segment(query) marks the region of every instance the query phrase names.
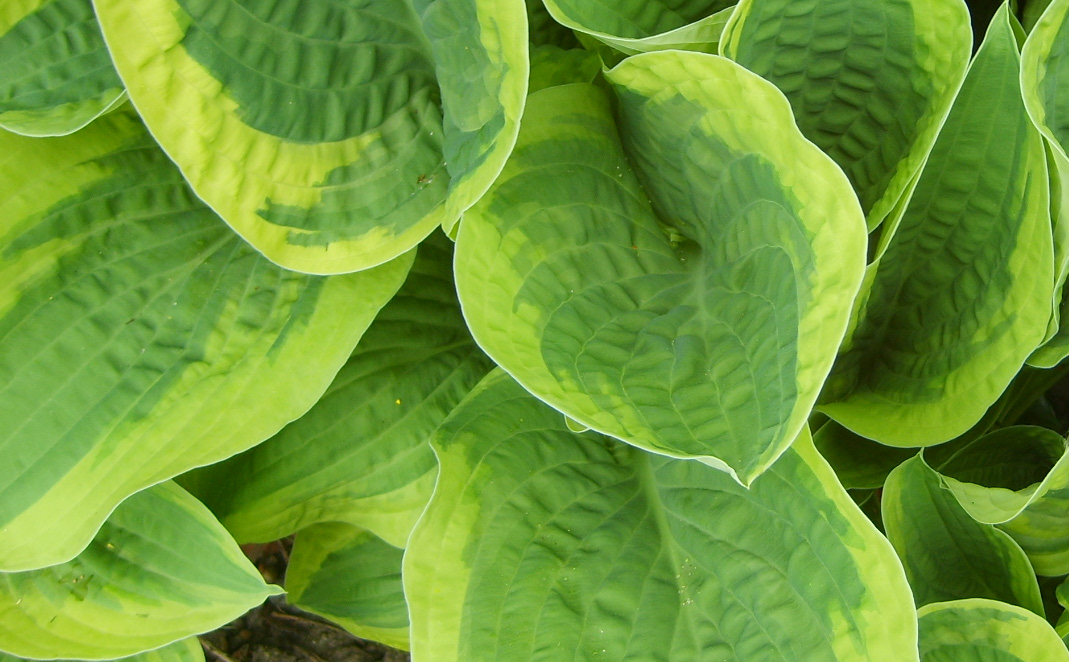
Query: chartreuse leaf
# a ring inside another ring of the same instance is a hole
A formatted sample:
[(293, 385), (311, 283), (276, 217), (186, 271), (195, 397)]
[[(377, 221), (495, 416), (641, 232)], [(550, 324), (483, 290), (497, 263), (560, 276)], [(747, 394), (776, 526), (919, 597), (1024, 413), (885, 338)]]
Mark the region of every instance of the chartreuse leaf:
[(1052, 627), (1042, 618), (1024, 609), (998, 601), (983, 599), (968, 599), (929, 604), (918, 609), (921, 662), (1069, 662), (1069, 652)]
[(887, 542), (856, 507), (812, 446), (807, 433), (748, 489), (708, 465), (648, 453), (595, 433), (570, 433), (559, 414), (540, 403), (500, 370), (482, 382), (441, 427), (434, 443), (441, 467), (435, 494), (415, 530), (404, 558), (403, 581), (410, 608), (414, 662), (569, 660), (851, 660), (916, 660), (915, 610), (900, 566)]
[(1064, 0), (1055, 0), (1048, 5), (1032, 29), (1022, 50), (1021, 83), (1025, 105), (1030, 116), (1046, 140), (1052, 152), (1052, 184), (1054, 231), (1058, 252), (1060, 298), (1057, 318), (1059, 322), (1058, 332), (1030, 358), (1030, 364), (1042, 367), (1052, 367), (1069, 355), (1069, 324), (1060, 322), (1069, 314), (1069, 298), (1064, 290), (1064, 282), (1069, 260), (1069, 193), (1069, 159), (1066, 154), (1069, 143), (1069, 115), (1064, 109), (1069, 100), (1064, 81), (1069, 74), (1069, 26), (1066, 22), (1069, 3)]
[(240, 542), (264, 542), (281, 538), (318, 521), (346, 521), (370, 531), (402, 548), (433, 487), (436, 465), (428, 440), (445, 416), (490, 369), (493, 363), (474, 345), (460, 313), (452, 278), (452, 243), (439, 232), (420, 245), (413, 268), (399, 292), (382, 310), (321, 400), (306, 414), (271, 439), (225, 462), (207, 467), (180, 480), (208, 505)]
[(266, 584), (226, 531), (198, 501), (170, 481), (140, 492), (120, 504), (87, 548), (71, 561), (38, 570), (0, 574), (0, 649), (20, 657), (38, 658), (112, 659), (155, 648), (219, 627), (281, 590)]
[(29, 136), (52, 136), (72, 133), (126, 100), (124, 88), (112, 64), (94, 14), (91, 0), (6, 0), (0, 7), (0, 128)]
[(975, 520), (988, 524), (997, 524), (1024, 548), (1037, 574), (1057, 576), (1069, 573), (1069, 450), (1063, 437), (1047, 428), (1015, 426), (985, 435), (963, 449), (939, 468), (943, 481), (961, 505)]
[(293, 605), (332, 620), (359, 637), (378, 641), (406, 651), (409, 647), (408, 613), (401, 578), (402, 550), (363, 530), (348, 524), (331, 522), (314, 525), (302, 530), (297, 536), (286, 574), (287, 600)]
[(1042, 141), (1025, 112), (1019, 89), (1019, 60), (1012, 18), (1004, 8), (994, 19), (934, 147), (899, 228), (882, 257), (857, 326), (846, 343), (821, 396), (820, 410), (859, 434), (893, 446), (922, 446), (945, 442), (967, 431), (1002, 393), (1046, 333), (1054, 285), (1052, 241), (1048, 205), (1046, 158)]
[(846, 172), (861, 202), (870, 230), (880, 224), (907, 194), (934, 141), (961, 81), (972, 50), (969, 13), (962, 0), (742, 0), (725, 29), (719, 52), (776, 84), (790, 100), (802, 133), (832, 157)]
[[(120, 662), (205, 662), (204, 652), (197, 637), (188, 637), (163, 647), (122, 658)], [(0, 662), (22, 662), (23, 659), (0, 651)]]
[(918, 605), (967, 598), (990, 598), (1019, 605), (1042, 616), (1044, 612), (1037, 580), (1027, 557), (1016, 542), (1005, 533), (991, 525), (975, 521), (959, 503), (937, 473), (918, 455), (895, 468), (887, 478), (883, 491), (882, 514), (887, 536), (901, 558)]
[(633, 54), (670, 49), (683, 49), (715, 53), (720, 37), (736, 2), (731, 0), (626, 0), (622, 2), (609, 0), (544, 0), (546, 8), (556, 21), (569, 28), (588, 35), (626, 54)]
[(607, 74), (619, 100), (619, 135), (603, 91), (591, 85), (546, 88), (530, 97), (517, 150), (489, 194), (467, 214), (457, 240), (456, 283), (472, 334), (487, 353), (535, 395), (581, 424), (657, 453), (694, 458), (730, 470), (747, 485), (779, 456), (801, 430), (842, 336), (864, 265), (864, 228), (860, 210), (840, 169), (798, 133), (785, 100), (773, 86), (727, 60), (711, 55), (671, 51), (634, 56)]
[(0, 570), (27, 570), (67, 561), (83, 549), (115, 506), (132, 493), (191, 468), (220, 460), (257, 444), (306, 411), (324, 391), (382, 305), (397, 291), (410, 265), (411, 255), (365, 273), (333, 278), (311, 277), (281, 269), (259, 256), (194, 196), (176, 170), (132, 115), (116, 111), (68, 138), (34, 139), (0, 133), (0, 422)]
[(158, 141), (179, 166), (198, 195), (262, 253), (283, 266), (312, 273), (337, 273), (369, 268), (409, 250), (440, 223), (451, 226), (494, 180), (512, 147), (524, 101), (528, 70), (524, 0), (363, 0), (347, 3), (309, 3), (296, 0), (138, 0), (95, 0), (95, 5), (113, 58), (133, 102)]

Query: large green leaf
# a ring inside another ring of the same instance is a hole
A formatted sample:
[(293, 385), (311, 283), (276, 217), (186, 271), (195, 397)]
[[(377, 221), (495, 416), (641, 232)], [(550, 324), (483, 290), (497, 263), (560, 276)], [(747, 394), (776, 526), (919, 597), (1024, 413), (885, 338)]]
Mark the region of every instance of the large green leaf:
[(314, 277), (283, 270), (259, 256), (193, 195), (178, 172), (133, 117), (117, 111), (69, 137), (39, 139), (0, 133), (0, 422), (0, 570), (25, 570), (63, 562), (81, 551), (114, 507), (131, 493), (195, 467), (225, 458), (259, 443), (305, 411), (320, 397), (380, 308), (400, 286), (413, 258), (406, 256), (372, 271), (340, 277)]
[(968, 599), (926, 605), (918, 610), (921, 660), (927, 662), (1069, 662), (1069, 652), (1052, 627), (1040, 617), (1026, 610), (998, 601), (982, 599)]
[(297, 536), (286, 574), (287, 599), (291, 604), (334, 621), (359, 637), (378, 641), (406, 651), (409, 647), (408, 613), (401, 578), (402, 550), (359, 528), (343, 523), (322, 523), (303, 529)]
[(112, 64), (94, 14), (91, 0), (5, 0), (0, 6), (0, 128), (29, 136), (55, 136), (74, 132), (125, 100), (125, 90)]
[(394, 298), (382, 310), (321, 400), (306, 414), (271, 439), (227, 461), (194, 472), (180, 480), (204, 501), (240, 542), (265, 542), (281, 538), (318, 521), (343, 521), (369, 530), (401, 548), (432, 491), (436, 466), (429, 444), (430, 436), (450, 411), (493, 366), (474, 344), (461, 317), (452, 280), (452, 244), (439, 231), (420, 246), (408, 279)]
[(1019, 605), (1042, 616), (1044, 612), (1037, 580), (1026, 555), (1012, 538), (994, 526), (975, 521), (945, 486), (940, 475), (928, 466), (920, 455), (899, 465), (888, 477), (883, 491), (882, 514), (887, 536), (901, 558), (918, 605), (967, 598), (990, 598)]
[(313, 273), (337, 273), (367, 268), (406, 252), (440, 223), (450, 226), (492, 183), (513, 145), (524, 100), (528, 70), (526, 20), (523, 0), (365, 0), (347, 3), (308, 3), (295, 0), (95, 0), (95, 5), (112, 55), (133, 102), (158, 141), (179, 166), (198, 195), (265, 256), (287, 267)]
[[(205, 656), (199, 640), (195, 637), (188, 637), (163, 647), (123, 658), (121, 658), (121, 662), (205, 662)], [(0, 662), (28, 662), (21, 658), (0, 651)], [(76, 662), (72, 660), (63, 660), (62, 662)]]
[(945, 442), (969, 430), (1002, 393), (1046, 333), (1054, 287), (1052, 235), (1048, 212), (1047, 165), (1042, 141), (1025, 112), (1019, 88), (1019, 59), (1014, 20), (1004, 8), (995, 18), (937, 140), (896, 234), (883, 253), (856, 328), (846, 343), (821, 396), (820, 410), (859, 434), (894, 446), (921, 446)]
[(1044, 428), (1015, 426), (980, 437), (938, 468), (944, 482), (964, 509), (977, 521), (997, 525), (1021, 545), (1037, 573), (1050, 576), (1069, 574), (1069, 449), (1062, 435)]
[(592, 85), (570, 85), (543, 90), (530, 97), (517, 150), (489, 194), (467, 214), (457, 241), (457, 287), (472, 334), (489, 355), (533, 393), (581, 424), (658, 453), (693, 457), (732, 471), (747, 484), (779, 457), (802, 428), (841, 338), (864, 265), (864, 223), (842, 171), (797, 132), (786, 100), (773, 86), (725, 59), (705, 54), (668, 51), (635, 56), (608, 73), (619, 103), (619, 134), (604, 94)]
[(594, 433), (572, 434), (560, 415), (537, 401), (500, 370), (485, 379), (439, 430), (434, 446), (442, 467), (433, 499), (414, 531), (404, 558), (404, 588), (410, 604), (413, 662), (527, 662), (531, 660), (807, 660), (916, 660), (914, 607), (902, 571), (888, 543), (853, 504), (806, 434), (747, 490), (725, 474), (703, 464), (647, 453)]
[(1054, 0), (1046, 8), (1030, 33), (1022, 51), (1021, 82), (1025, 104), (1030, 116), (1048, 143), (1053, 153), (1052, 192), (1054, 207), (1055, 236), (1058, 241), (1060, 270), (1058, 283), (1062, 288), (1058, 311), (1059, 331), (1029, 362), (1042, 367), (1051, 367), (1069, 355), (1069, 323), (1061, 323), (1061, 319), (1069, 320), (1069, 298), (1064, 290), (1065, 275), (1069, 267), (1069, 237), (1069, 169), (1069, 159), (1066, 152), (1069, 147), (1069, 114), (1064, 110), (1069, 102), (1069, 92), (1064, 81), (1069, 74), (1069, 25), (1066, 21), (1069, 4), (1066, 0)]
[(69, 562), (37, 570), (0, 574), (0, 649), (21, 657), (38, 658), (110, 659), (156, 648), (219, 627), (281, 590), (266, 583), (223, 528), (198, 501), (169, 481), (134, 495), (118, 507), (87, 549)]
[(835, 160), (850, 177), (872, 229), (881, 223), (908, 193), (944, 119), (961, 81), (971, 52), (969, 14), (963, 0), (742, 0), (729, 22), (721, 42), (720, 52), (777, 85), (791, 102), (802, 132)]
[(632, 54), (670, 49), (685, 49), (712, 53), (716, 52), (721, 35), (735, 5), (734, 0), (544, 0), (547, 11), (562, 25), (592, 37), (626, 54)]

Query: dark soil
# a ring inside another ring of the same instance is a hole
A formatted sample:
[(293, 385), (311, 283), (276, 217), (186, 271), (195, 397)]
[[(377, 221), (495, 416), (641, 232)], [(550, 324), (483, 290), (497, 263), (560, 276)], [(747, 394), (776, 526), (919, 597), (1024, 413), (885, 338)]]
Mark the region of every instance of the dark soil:
[[(304, 612), (286, 603), (283, 596), (276, 596), (228, 625), (199, 637), (208, 662), (406, 662), (411, 659), (408, 654), (377, 643), (359, 639), (341, 628), (315, 615)], [(243, 549), (269, 583), (282, 584), (292, 538), (264, 545), (244, 545)]]

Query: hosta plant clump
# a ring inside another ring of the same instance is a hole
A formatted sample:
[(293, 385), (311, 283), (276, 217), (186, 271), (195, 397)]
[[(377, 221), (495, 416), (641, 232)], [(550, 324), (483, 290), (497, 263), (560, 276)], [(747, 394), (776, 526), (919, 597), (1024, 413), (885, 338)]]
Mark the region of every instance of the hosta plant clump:
[[(415, 662), (971, 661), (1069, 662), (1069, 362), (1069, 0), (741, 0), (348, 0), (15, 0), (0, 6), (0, 453), (0, 659), (203, 662), (197, 639), (277, 594), (357, 635), (409, 651)], [(283, 587), (266, 582), (240, 548), (296, 535)]]

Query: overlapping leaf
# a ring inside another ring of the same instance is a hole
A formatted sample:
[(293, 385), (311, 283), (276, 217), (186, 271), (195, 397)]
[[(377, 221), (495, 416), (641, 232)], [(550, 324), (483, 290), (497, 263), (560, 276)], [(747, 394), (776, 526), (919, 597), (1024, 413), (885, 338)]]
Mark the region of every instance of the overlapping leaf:
[(42, 658), (111, 659), (153, 649), (223, 625), (281, 590), (266, 584), (224, 529), (199, 502), (169, 481), (139, 493), (120, 504), (88, 548), (71, 561), (43, 569), (16, 573), (0, 573), (0, 649), (21, 657)]
[(849, 176), (872, 228), (880, 224), (908, 193), (960, 85), (972, 49), (968, 10), (962, 0), (742, 0), (726, 27), (719, 52), (776, 84), (791, 102), (802, 132), (835, 160)]
[(134, 104), (158, 141), (179, 166), (199, 196), (261, 252), (281, 265), (312, 273), (341, 273), (375, 266), (405, 252), (441, 223), (450, 227), (495, 179), (514, 142), (526, 89), (527, 42), (524, 0), (369, 0), (353, 3), (308, 3), (291, 0), (222, 1), (210, 0), (96, 0), (95, 4), (109, 48)]
[(947, 441), (968, 430), (998, 398), (1044, 336), (1051, 311), (1054, 282), (1052, 237), (1048, 211), (1046, 156), (1040, 136), (1030, 122), (1020, 97), (1017, 41), (1011, 15), (1004, 9), (996, 16), (938, 138), (899, 227), (882, 257), (856, 327), (845, 345), (821, 397), (821, 410), (855, 432), (892, 446), (923, 446)]
[(359, 528), (343, 523), (321, 523), (304, 529), (297, 536), (286, 574), (287, 599), (291, 604), (334, 621), (359, 637), (378, 641), (406, 651), (409, 647), (408, 612), (401, 580), (402, 550)]
[(864, 265), (864, 223), (842, 171), (798, 133), (785, 100), (775, 88), (724, 58), (696, 53), (666, 52), (634, 56), (608, 74), (619, 100), (619, 135), (601, 90), (577, 84), (544, 90), (531, 96), (517, 150), (490, 194), (467, 214), (457, 242), (457, 285), (467, 321), (479, 345), (528, 389), (582, 425), (667, 455), (694, 457), (731, 470), (747, 484), (776, 459), (800, 431), (840, 341)]
[(413, 662), (525, 662), (536, 659), (675, 660), (911, 660), (916, 649), (914, 608), (901, 569), (889, 545), (856, 508), (812, 446), (807, 433), (747, 490), (723, 473), (702, 464), (647, 453), (594, 433), (574, 434), (565, 427), (564, 420), (500, 371), (491, 374), (443, 425), (434, 445), (442, 467), (433, 499), (416, 528), (404, 559), (404, 586), (410, 604)]
[(979, 599), (969, 599), (925, 605), (918, 610), (921, 662), (974, 662), (981, 660), (996, 662), (1069, 662), (1069, 652), (1049, 624), (1040, 617), (1024, 609), (993, 600)]
[(411, 529), (430, 496), (436, 467), (428, 440), (441, 421), (493, 365), (473, 343), (461, 317), (452, 280), (452, 243), (438, 232), (420, 246), (410, 275), (396, 296), (382, 310), (321, 400), (306, 414), (271, 439), (227, 461), (184, 476), (180, 481), (202, 499), (240, 542), (265, 542), (284, 537), (316, 522), (343, 521), (368, 529), (397, 547), (403, 547)]
[(981, 437), (939, 467), (943, 481), (964, 509), (978, 522), (998, 525), (1024, 549), (1037, 573), (1050, 576), (1069, 574), (1069, 451), (1064, 438), (1051, 430), (1036, 427), (1014, 426)]
[(0, 4), (0, 128), (29, 136), (55, 136), (74, 132), (125, 100), (125, 90), (112, 64), (94, 14), (91, 0), (11, 0)]
[(376, 313), (400, 286), (411, 262), (411, 255), (362, 274), (328, 278), (312, 277), (283, 270), (259, 256), (199, 201), (136, 120), (124, 113), (112, 113), (72, 136), (43, 140), (0, 133), (0, 422), (0, 569), (25, 570), (66, 561), (82, 550), (114, 507), (131, 493), (199, 465), (217, 461), (258, 443), (307, 410), (327, 387)]
[(684, 49), (711, 53), (716, 52), (721, 35), (735, 4), (734, 0), (626, 0), (622, 1), (600, 0), (545, 0), (545, 5), (551, 15), (564, 26), (590, 36), (628, 55), (670, 49)]
[(939, 475), (918, 456), (898, 466), (888, 477), (883, 491), (882, 514), (887, 536), (900, 556), (918, 605), (968, 598), (988, 598), (1019, 605), (1042, 616), (1044, 612), (1037, 580), (1027, 557), (1016, 542), (1001, 530), (973, 519), (944, 485)]

